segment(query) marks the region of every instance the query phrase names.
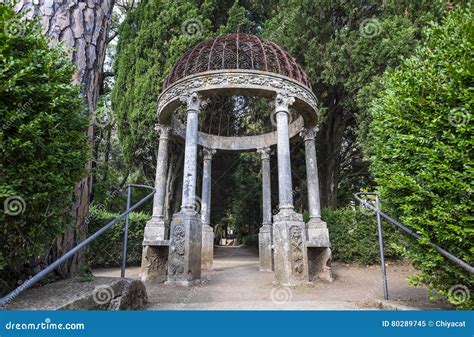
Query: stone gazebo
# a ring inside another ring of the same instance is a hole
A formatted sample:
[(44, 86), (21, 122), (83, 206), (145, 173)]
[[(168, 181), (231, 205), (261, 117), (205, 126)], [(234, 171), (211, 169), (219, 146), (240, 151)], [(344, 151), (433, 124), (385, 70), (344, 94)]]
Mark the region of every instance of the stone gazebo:
[[(186, 52), (172, 69), (163, 86), (163, 91), (158, 99), (158, 116), (160, 137), (157, 162), (153, 216), (146, 226), (143, 245), (142, 280), (154, 279), (175, 284), (189, 285), (200, 279), (202, 269), (212, 269), (214, 229), (210, 226), (211, 196), (211, 165), (213, 154), (217, 151), (258, 151), (262, 157), (263, 220), (259, 235), (259, 249), (260, 271), (275, 271), (276, 281), (283, 285), (293, 285), (313, 281), (319, 278), (331, 280), (329, 237), (326, 223), (321, 220), (315, 139), (318, 120), (317, 100), (311, 89), (308, 77), (292, 56), (274, 43), (254, 35), (240, 34), (228, 34), (198, 44)], [(232, 137), (209, 134), (198, 131), (198, 118), (203, 100), (220, 95), (253, 96), (274, 99), (274, 108), (267, 122), (276, 124), (276, 131), (256, 136)], [(168, 228), (164, 218), (166, 174), (168, 163), (168, 140), (171, 135), (184, 139), (185, 147), (182, 198), (181, 210), (174, 215)], [(294, 211), (290, 148), (290, 138), (300, 135), (305, 141), (307, 179), (310, 220), (305, 223), (301, 214)], [(278, 213), (272, 217), (270, 185), (270, 147), (276, 145), (279, 198)], [(201, 215), (196, 210), (197, 159), (198, 147), (202, 147), (204, 155), (201, 205)], [(186, 109), (186, 125), (181, 124), (174, 115), (177, 109), (183, 105)], [(298, 117), (290, 121), (290, 106)]]

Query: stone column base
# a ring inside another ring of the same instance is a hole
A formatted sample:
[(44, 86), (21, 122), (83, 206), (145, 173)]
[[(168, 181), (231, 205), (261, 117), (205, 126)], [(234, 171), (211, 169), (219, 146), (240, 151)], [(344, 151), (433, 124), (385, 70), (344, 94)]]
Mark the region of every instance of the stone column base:
[(259, 239), (259, 271), (273, 271), (273, 264), (272, 241), (272, 225), (264, 224), (260, 229), (258, 237)]
[(152, 217), (152, 219), (146, 223), (145, 229), (144, 232), (144, 241), (151, 241), (166, 240), (168, 237), (168, 229), (163, 219), (154, 217)]
[(306, 246), (306, 225), (303, 221), (302, 215), (292, 211), (280, 212), (280, 213), (274, 216), (273, 229), (274, 261), (274, 265), (276, 281), (283, 286), (292, 285), (304, 284), (309, 282), (308, 273), (308, 262)]
[(141, 281), (148, 281), (165, 282), (167, 278), (167, 270), (168, 250), (168, 246), (152, 246), (144, 245), (143, 248), (141, 270)]
[(213, 228), (209, 225), (202, 225), (202, 240), (201, 265), (201, 269), (210, 271), (212, 270), (213, 262), (214, 240), (214, 235)]
[(308, 250), (309, 272), (309, 281), (313, 282), (319, 279), (331, 282), (333, 281), (333, 278), (331, 266), (331, 249), (327, 247), (309, 247)]
[(201, 261), (202, 239), (202, 222), (199, 214), (195, 212), (193, 213), (180, 213), (174, 214), (171, 224), (170, 241), (168, 264), (168, 279), (167, 283), (181, 285), (192, 285), (196, 281), (200, 280), (201, 276)]
[(311, 244), (312, 246), (321, 247), (330, 247), (329, 233), (327, 228), (312, 228), (308, 226), (308, 241), (312, 243)]

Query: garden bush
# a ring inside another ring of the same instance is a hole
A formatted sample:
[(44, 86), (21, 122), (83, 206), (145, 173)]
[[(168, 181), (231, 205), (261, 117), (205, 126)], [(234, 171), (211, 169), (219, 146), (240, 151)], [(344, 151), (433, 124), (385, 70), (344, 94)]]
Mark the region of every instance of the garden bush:
[(71, 208), (75, 183), (84, 177), (88, 151), (86, 134), (87, 124), (83, 102), (80, 96), (80, 88), (71, 84), (71, 80), (76, 70), (61, 47), (50, 49), (45, 38), (40, 32), (40, 27), (35, 22), (28, 20), (13, 10), (12, 5), (0, 4), (0, 196), (0, 257), (0, 288), (2, 293), (10, 289), (37, 269), (39, 258), (49, 251), (55, 240), (69, 226), (74, 226), (71, 220)]
[[(125, 223), (125, 219), (123, 219), (114, 225), (91, 244), (88, 255), (91, 267), (103, 267), (120, 266), (122, 259), (122, 252)], [(130, 213), (129, 221), (127, 259), (127, 264), (135, 265), (140, 264), (142, 253), (142, 245), (144, 233), (144, 229), (147, 221), (152, 217), (147, 214), (139, 212)], [(90, 216), (89, 231), (92, 234), (101, 228), (120, 214), (109, 212), (93, 206), (90, 210)]]
[(445, 258), (427, 244), (432, 242), (442, 246), (451, 253), (472, 265), (474, 261), (472, 210), (474, 140), (471, 116), (474, 106), (473, 78), (474, 64), (474, 20), (471, 8), (451, 12), (440, 25), (432, 24), (424, 31), (424, 44), (416, 50), (414, 56), (405, 60), (400, 67), (384, 76), (383, 89), (379, 98), (374, 101), (370, 113), (373, 120), (369, 130), (371, 168), (382, 195), (393, 216), (420, 234), (422, 239), (411, 245), (404, 252), (421, 273), (411, 278), (414, 284), (421, 284), (444, 296), (461, 308), (473, 308), (474, 296), (469, 295), (474, 285), (472, 275)]
[[(349, 207), (333, 210), (325, 209), (323, 212), (323, 218), (327, 223), (329, 231), (332, 249), (333, 259), (337, 261), (346, 262), (353, 262), (367, 264), (380, 263), (380, 258), (376, 217), (374, 213), (370, 211), (361, 211), (359, 208), (353, 209)], [(383, 229), (385, 257), (395, 259), (401, 257), (394, 245), (400, 243), (403, 238), (402, 234), (397, 231), (392, 224), (383, 223)]]

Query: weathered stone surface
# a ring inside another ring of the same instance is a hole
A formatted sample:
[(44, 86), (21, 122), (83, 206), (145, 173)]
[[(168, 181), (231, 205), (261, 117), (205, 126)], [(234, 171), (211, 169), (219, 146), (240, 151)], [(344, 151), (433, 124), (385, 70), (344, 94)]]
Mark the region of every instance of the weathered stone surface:
[(276, 281), (282, 285), (294, 285), (303, 284), (309, 282), (308, 273), (308, 261), (306, 245), (305, 225), (300, 214), (294, 213), (293, 216), (289, 214), (282, 216), (274, 215), (273, 232), (274, 254), (274, 268)]
[(208, 271), (212, 270), (213, 263), (214, 247), (214, 235), (213, 228), (208, 225), (203, 225), (202, 230), (202, 247), (201, 266), (202, 270), (206, 270)]
[(327, 247), (308, 247), (309, 279), (312, 282), (316, 281), (320, 279), (331, 282), (333, 281), (333, 278), (331, 266), (331, 249)]
[(167, 245), (158, 246), (144, 245), (143, 249), (142, 260), (142, 264), (141, 281), (147, 281), (152, 280), (158, 282), (165, 282), (167, 278), (167, 263), (169, 251)]
[(53, 283), (40, 287), (27, 290), (7, 305), (6, 309), (11, 310), (133, 310), (142, 309), (147, 302), (147, 293), (145, 287), (141, 281), (127, 278), (95, 277), (91, 282), (84, 282), (77, 278), (65, 280)]
[(201, 278), (201, 262), (202, 240), (202, 223), (199, 213), (189, 214), (191, 213), (178, 213), (173, 216), (171, 224), (170, 244), (168, 262), (168, 283), (182, 285), (190, 285)]
[(330, 247), (329, 234), (328, 229), (323, 227), (319, 228), (315, 228), (308, 224), (308, 240), (311, 246), (316, 247)]
[(273, 271), (273, 262), (272, 239), (272, 225), (264, 225), (260, 228), (259, 235), (259, 267), (260, 271)]

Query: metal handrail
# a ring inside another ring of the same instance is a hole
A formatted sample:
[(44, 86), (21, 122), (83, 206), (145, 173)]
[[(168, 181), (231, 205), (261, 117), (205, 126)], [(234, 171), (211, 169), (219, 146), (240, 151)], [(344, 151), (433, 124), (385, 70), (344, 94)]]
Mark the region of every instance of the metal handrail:
[[(374, 207), (361, 197), (361, 195), (378, 195), (373, 192), (359, 192), (354, 195), (356, 199), (369, 209), (370, 209), (380, 216), (387, 220), (413, 237), (417, 239), (422, 239), (422, 236), (415, 232), (409, 228), (386, 214), (379, 209)], [(431, 242), (427, 243), (436, 250), (442, 255), (460, 267), (472, 274), (474, 273), (474, 267), (450, 253), (438, 245)]]
[[(5, 306), (22, 292), (29, 288), (45, 277), (49, 273), (57, 268), (68, 259), (87, 246), (123, 218), (126, 217), (126, 232), (128, 232), (128, 215), (152, 197), (156, 192), (155, 188), (144, 185), (128, 184), (127, 207), (126, 211), (122, 213), (103, 227), (80, 243), (58, 259), (26, 281), (16, 289), (12, 291), (4, 297), (0, 299), (0, 307)], [(131, 207), (129, 207), (131, 194), (129, 189), (132, 187), (147, 188), (153, 191), (147, 195)], [(123, 259), (126, 259), (126, 248), (125, 246), (124, 251)], [(124, 245), (126, 246), (127, 235), (124, 236)], [(122, 273), (124, 275), (123, 270)]]

